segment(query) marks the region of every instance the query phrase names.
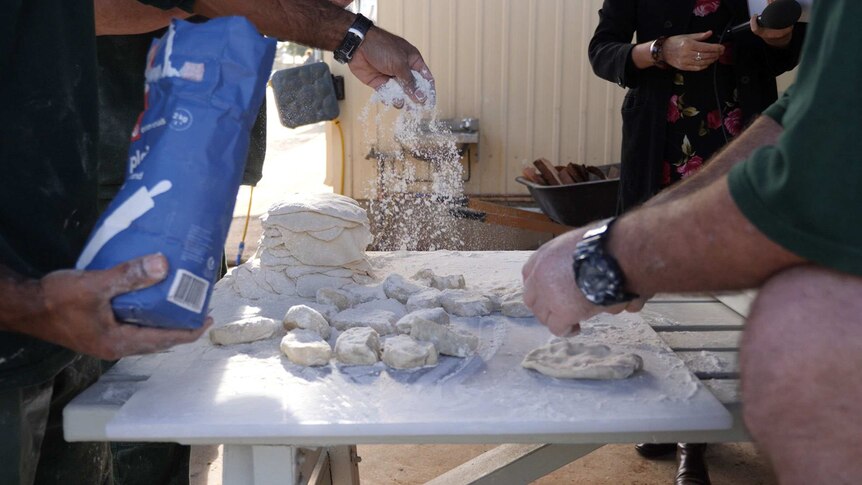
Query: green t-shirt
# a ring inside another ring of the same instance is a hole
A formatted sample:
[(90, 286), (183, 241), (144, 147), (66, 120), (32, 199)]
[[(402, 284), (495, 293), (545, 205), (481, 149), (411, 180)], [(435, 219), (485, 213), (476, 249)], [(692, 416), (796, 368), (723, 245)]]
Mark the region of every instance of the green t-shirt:
[(796, 83), (783, 97), (764, 113), (783, 125), (784, 131), (775, 145), (763, 147), (753, 153), (750, 158), (734, 167), (729, 174), (729, 186), (733, 199), (744, 215), (770, 239), (790, 251), (812, 262), (847, 273), (862, 275), (862, 90), (862, 57), (857, 50), (862, 44), (862, 30), (858, 25), (862, 15), (862, 0), (818, 0), (814, 5)]

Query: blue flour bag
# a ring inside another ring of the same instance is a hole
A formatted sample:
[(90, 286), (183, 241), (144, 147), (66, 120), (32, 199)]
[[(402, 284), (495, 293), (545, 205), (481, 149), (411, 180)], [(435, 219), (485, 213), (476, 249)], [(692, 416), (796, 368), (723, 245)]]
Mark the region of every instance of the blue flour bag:
[(249, 21), (240, 17), (224, 17), (197, 24), (174, 20), (166, 34), (152, 43), (147, 62), (145, 109), (133, 130), (126, 180), (119, 193), (98, 222), (77, 264), (78, 269), (107, 269), (127, 260), (153, 253), (164, 253), (171, 268), (166, 279), (154, 286), (115, 297), (111, 303), (118, 320), (148, 326), (182, 328), (200, 328), (205, 318), (213, 284), (218, 271), (249, 144), (249, 134), (263, 100), (275, 53), (275, 41), (261, 36)]

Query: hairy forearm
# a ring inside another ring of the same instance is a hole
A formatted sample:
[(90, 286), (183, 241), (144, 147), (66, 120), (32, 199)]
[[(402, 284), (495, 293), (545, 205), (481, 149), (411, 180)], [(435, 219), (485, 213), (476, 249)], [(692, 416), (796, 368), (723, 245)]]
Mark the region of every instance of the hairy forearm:
[(720, 176), (705, 187), (688, 196), (657, 205), (645, 206), (620, 218), (613, 228), (610, 240), (610, 251), (619, 261), (627, 277), (627, 286), (629, 290), (642, 295), (649, 295), (661, 292), (682, 292), (746, 288), (758, 286), (770, 276), (780, 270), (806, 262), (769, 240), (752, 225), (739, 210), (730, 195), (726, 176)]
[(685, 179), (674, 186), (660, 193), (646, 202), (646, 206), (660, 205), (686, 197), (712, 184), (725, 176), (733, 166), (746, 159), (757, 149), (763, 146), (775, 144), (783, 129), (776, 121), (767, 116), (760, 116), (738, 137), (720, 151), (694, 176)]
[(180, 9), (162, 10), (158, 8), (143, 4), (135, 0), (94, 0), (96, 31), (96, 35), (127, 35), (151, 32), (167, 26), (172, 18), (187, 18), (190, 14)]
[(288, 40), (308, 46), (332, 51), (337, 48), (354, 19), (353, 14), (330, 2), (319, 0), (197, 0), (194, 7), (196, 13), (212, 18), (227, 15), (241, 15), (246, 17), (264, 34), (284, 40)]

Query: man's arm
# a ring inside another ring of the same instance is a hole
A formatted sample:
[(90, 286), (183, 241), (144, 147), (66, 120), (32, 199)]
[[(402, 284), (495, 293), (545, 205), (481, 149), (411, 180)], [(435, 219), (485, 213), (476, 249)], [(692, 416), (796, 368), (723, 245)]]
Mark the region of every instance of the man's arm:
[[(210, 18), (233, 15), (245, 16), (265, 35), (331, 51), (338, 47), (356, 16), (342, 8), (351, 2), (343, 0), (195, 0), (194, 13)], [(376, 26), (370, 29), (349, 65), (351, 72), (362, 82), (375, 89), (395, 77), (407, 96), (423, 105), (429, 95), (418, 88), (411, 71), (416, 71), (433, 84), (433, 76), (418, 50), (405, 40)], [(95, 0), (97, 35), (113, 35), (149, 32), (165, 26), (173, 16), (186, 17), (187, 13), (179, 9), (161, 11), (132, 0)]]
[[(625, 271), (627, 290), (644, 296), (660, 292), (688, 292), (755, 287), (777, 272), (806, 261), (769, 240), (744, 217), (730, 196), (726, 176), (722, 176), (700, 190), (687, 196), (658, 205), (648, 205), (622, 216), (613, 226), (607, 247)], [(535, 252), (523, 269), (525, 288), (525, 302), (541, 322), (545, 323), (554, 334), (565, 335), (577, 329), (580, 322), (600, 313), (618, 313), (626, 309), (637, 310), (640, 305), (635, 302), (608, 307), (594, 305), (587, 301), (575, 284), (572, 266), (572, 255), (586, 228), (580, 228), (556, 238)]]
[(609, 252), (614, 255), (627, 273), (627, 288), (637, 294), (649, 295), (659, 292), (684, 292), (748, 288), (758, 286), (775, 273), (791, 266), (805, 263), (803, 259), (768, 239), (741, 213), (730, 195), (727, 177), (722, 176), (704, 188), (688, 196), (661, 205), (649, 206), (620, 218), (613, 227), (609, 242)]
[(167, 273), (167, 262), (163, 256), (152, 255), (132, 260), (105, 271), (87, 271), (63, 270), (50, 273), (39, 280), (27, 279), (0, 265), (0, 326), (0, 330), (24, 334), (102, 359), (113, 360), (124, 356), (159, 351), (175, 345), (195, 341), (211, 325), (212, 320), (208, 318), (204, 326), (196, 330), (172, 330), (140, 327), (116, 322), (111, 307), (111, 299), (117, 295), (152, 285), (164, 279)]
[(147, 33), (166, 27), (172, 18), (188, 18), (191, 14), (178, 8), (164, 10), (140, 3), (134, 0), (94, 0), (96, 35), (126, 35)]
[[(245, 16), (265, 35), (331, 51), (339, 46), (356, 16), (342, 7), (351, 2), (343, 0), (195, 0), (193, 13), (211, 18), (234, 15)], [(433, 84), (433, 76), (418, 50), (405, 40), (376, 26), (370, 29), (349, 65), (351, 72), (362, 82), (376, 90), (392, 78), (397, 80), (408, 97), (421, 104), (427, 100), (429, 95), (418, 88), (411, 71), (416, 71)], [(187, 14), (177, 9), (167, 10), (165, 15), (154, 13), (134, 0), (96, 0), (97, 31), (100, 35), (148, 32), (164, 26), (174, 13)]]
[[(609, 241), (609, 251), (625, 269), (627, 290), (647, 298), (658, 291), (695, 291), (754, 287), (778, 270), (805, 262), (769, 240), (748, 222), (730, 197), (726, 173), (758, 148), (775, 143), (784, 129), (769, 116), (761, 116), (741, 135), (718, 154), (696, 175), (651, 199), (641, 207), (621, 217), (613, 227)], [(617, 313), (624, 310), (638, 311), (645, 298), (612, 307), (601, 307), (590, 304), (576, 286), (571, 264), (576, 245), (587, 228), (579, 228), (549, 242), (532, 256), (522, 271), (525, 284), (525, 302), (554, 334), (565, 335), (577, 329), (580, 321), (602, 312)]]

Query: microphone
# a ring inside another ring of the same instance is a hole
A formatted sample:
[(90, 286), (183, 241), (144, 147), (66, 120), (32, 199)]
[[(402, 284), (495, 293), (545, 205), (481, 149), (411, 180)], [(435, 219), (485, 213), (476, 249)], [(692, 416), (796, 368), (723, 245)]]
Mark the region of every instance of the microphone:
[[(757, 24), (762, 27), (773, 29), (783, 29), (792, 26), (801, 17), (802, 11), (801, 5), (795, 0), (778, 0), (768, 5), (756, 19)], [(735, 35), (751, 31), (749, 22), (745, 22), (731, 28), (726, 31), (726, 35)]]

